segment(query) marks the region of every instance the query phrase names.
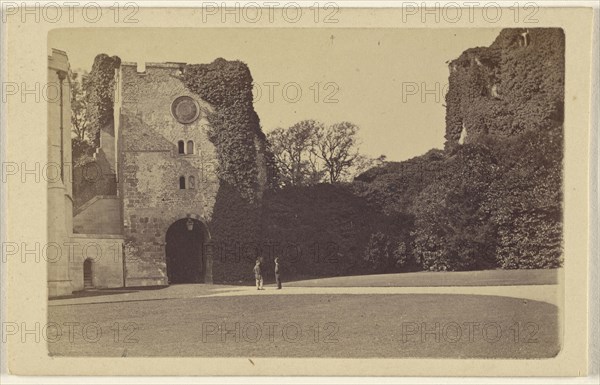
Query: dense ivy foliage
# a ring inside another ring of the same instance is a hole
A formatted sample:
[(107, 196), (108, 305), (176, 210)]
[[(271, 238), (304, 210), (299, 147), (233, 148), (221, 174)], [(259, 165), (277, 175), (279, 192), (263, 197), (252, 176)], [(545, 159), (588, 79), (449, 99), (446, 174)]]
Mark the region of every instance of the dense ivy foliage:
[(494, 267), (494, 247), (495, 243), (493, 227), (490, 223), (490, 214), (484, 210), (482, 205), (491, 181), (497, 177), (497, 165), (490, 151), (485, 146), (467, 145), (446, 159), (447, 171), (424, 188), (415, 198), (410, 208), (415, 217), (415, 226), (412, 232), (415, 257), (425, 270), (467, 270)]
[(105, 54), (100, 54), (95, 57), (90, 73), (86, 76), (84, 81), (87, 128), (87, 136), (91, 138), (91, 142), (77, 138), (72, 138), (73, 172), (73, 190), (74, 208), (76, 209), (96, 195), (111, 195), (116, 194), (116, 181), (114, 177), (106, 174), (110, 167), (100, 152), (99, 157), (94, 157), (94, 153), (100, 144), (100, 131), (113, 123), (114, 117), (115, 69), (119, 67), (121, 62), (120, 58), (116, 56), (109, 57)]
[[(562, 193), (564, 66), (564, 35), (560, 29), (504, 29), (491, 47), (469, 49), (450, 65), (450, 87), (447, 95), (446, 150), (432, 150), (421, 156), (402, 162), (389, 162), (364, 172), (351, 183), (287, 188), (264, 195), (262, 210), (254, 212), (253, 236), (258, 246), (241, 270), (230, 266), (219, 266), (216, 271), (229, 271), (219, 276), (223, 280), (251, 280), (252, 261), (257, 257), (266, 257), (268, 266), (273, 255), (281, 256), (289, 278), (424, 270), (443, 271), (503, 268), (554, 268), (562, 265)], [(229, 214), (236, 234), (248, 231), (247, 223), (253, 215)], [(324, 254), (333, 257), (334, 263), (315, 263), (314, 244), (333, 245)], [(272, 244), (297, 246), (307, 257), (296, 263), (289, 250), (273, 248)], [(458, 144), (463, 128), (468, 132), (465, 144)]]
[(115, 69), (119, 67), (121, 62), (120, 58), (116, 56), (109, 57), (107, 54), (99, 54), (95, 58), (92, 69), (85, 80), (86, 95), (87, 101), (87, 113), (90, 136), (95, 137), (94, 146), (99, 147), (99, 136), (100, 130), (113, 121), (114, 101), (115, 73)]
[[(218, 59), (210, 64), (185, 66), (182, 79), (187, 88), (212, 105), (213, 109), (207, 112), (210, 125), (209, 138), (216, 146), (221, 182), (209, 226), (212, 237), (214, 282), (247, 282), (253, 279), (252, 268), (256, 259), (262, 259), (266, 281), (273, 279), (273, 258), (280, 257), (284, 280), (325, 276), (425, 270), (443, 271), (500, 268), (554, 268), (562, 265), (562, 198), (564, 71), (564, 34), (561, 29), (504, 29), (491, 46), (470, 49), (450, 63), (449, 88), (446, 98), (446, 147), (403, 162), (389, 162), (364, 172), (352, 182), (268, 189), (275, 185), (274, 160), (253, 107), (251, 73), (243, 62)], [(93, 121), (98, 129), (112, 118), (112, 72), (119, 59), (99, 54), (90, 75), (94, 86), (90, 88)], [(266, 178), (260, 174), (263, 165), (267, 168)], [(466, 130), (464, 145), (458, 142)]]
[(222, 181), (219, 187), (209, 227), (211, 234), (211, 245), (213, 256), (213, 282), (234, 282), (247, 280), (253, 277), (252, 268), (258, 255), (256, 250), (261, 241), (260, 206), (252, 203), (242, 197), (238, 189), (226, 182)]
[(562, 260), (562, 203), (563, 197), (562, 186), (563, 136), (561, 130), (547, 132), (539, 131), (527, 131), (521, 135), (500, 141), (490, 141), (490, 146), (499, 161), (500, 174), (490, 185), (484, 206), (485, 210), (492, 214), (491, 220), (497, 231), (497, 246), (496, 255), (499, 266), (506, 268), (548, 268), (561, 266)]
[[(236, 197), (237, 192), (231, 185), (219, 190), (211, 227), (214, 242), (213, 277), (216, 282), (247, 282), (253, 279), (252, 268), (257, 257), (262, 260), (267, 281), (273, 280), (273, 258), (279, 257), (284, 279), (308, 278), (389, 271), (402, 271), (411, 267), (404, 261), (405, 253), (400, 240), (407, 238), (412, 219), (401, 214), (385, 215), (369, 208), (368, 202), (355, 194), (351, 184), (320, 184), (311, 186), (294, 186), (264, 193), (261, 206), (245, 203)], [(373, 234), (383, 234), (392, 251), (390, 259), (381, 259), (375, 251), (372, 255), (379, 260), (376, 270), (364, 257), (365, 249)]]
[[(366, 198), (372, 206), (388, 213), (399, 212), (414, 216), (414, 225), (404, 242), (412, 259), (424, 270), (465, 270), (491, 268), (553, 268), (562, 265), (562, 193), (564, 66), (564, 35), (561, 29), (510, 29), (502, 31), (491, 47), (469, 49), (450, 65), (450, 87), (447, 95), (446, 134), (446, 151), (433, 150), (422, 156), (400, 163), (392, 163), (364, 172), (354, 183), (356, 193)], [(465, 144), (458, 143), (464, 129), (467, 134)], [(368, 246), (365, 254), (367, 259), (373, 246)]]
[(457, 59), (450, 63), (449, 89), (446, 98), (447, 109), (446, 118), (446, 146), (452, 146), (458, 142), (462, 131), (466, 130), (468, 142), (477, 140), (480, 136), (488, 134), (507, 137), (529, 130), (556, 130), (561, 126), (563, 118), (564, 80), (564, 54), (565, 40), (563, 30), (555, 28), (537, 28), (533, 29), (504, 29), (490, 47), (482, 47), (467, 50)]
[(252, 77), (247, 65), (239, 61), (228, 61), (220, 58), (209, 64), (186, 65), (183, 72), (182, 81), (187, 88), (211, 105), (211, 110), (206, 112), (210, 126), (208, 134), (210, 140), (216, 147), (220, 183), (212, 216), (209, 226), (211, 230), (213, 255), (213, 278), (215, 282), (233, 282), (244, 281), (251, 277), (252, 268), (256, 259), (262, 256), (261, 248), (263, 236), (262, 231), (262, 194), (275, 185), (275, 162), (267, 140), (260, 126), (260, 120), (253, 107)]
[(353, 185), (357, 195), (365, 197), (374, 209), (380, 210), (387, 215), (398, 212), (409, 212), (415, 196), (419, 194), (421, 190), (437, 178), (447, 172), (446, 155), (442, 150), (432, 149), (424, 155), (401, 162), (387, 162), (382, 166), (369, 169), (355, 178)]
[[(371, 207), (390, 213), (398, 212), (415, 218), (409, 234), (404, 233), (398, 241), (408, 245), (409, 260), (415, 261), (421, 270), (465, 270), (495, 268), (547, 268), (560, 267), (562, 260), (562, 136), (559, 132), (528, 131), (509, 138), (488, 136), (475, 143), (459, 145), (443, 153), (433, 152), (406, 162), (387, 164), (384, 168), (371, 170), (360, 177), (354, 184), (355, 193), (366, 198)], [(370, 252), (367, 246), (365, 259)]]
[(463, 129), (466, 129), (466, 143), (486, 143), (498, 164), (498, 173), (491, 182), (482, 208), (491, 215), (488, 227), (495, 227), (496, 253), (497, 263), (504, 268), (535, 268), (560, 266), (562, 256), (562, 179), (565, 42), (564, 31), (556, 28), (536, 28), (532, 29), (504, 29), (490, 47), (468, 50), (451, 63), (450, 88), (447, 97), (447, 124), (446, 131), (447, 147), (455, 146)]
[[(259, 173), (257, 162), (257, 149), (261, 147), (259, 141), (263, 144), (262, 148), (268, 152), (268, 148), (265, 144), (266, 138), (260, 127), (260, 120), (253, 107), (252, 77), (247, 65), (240, 61), (230, 61), (220, 58), (209, 64), (200, 64), (186, 65), (183, 74), (182, 80), (187, 88), (212, 105), (213, 111), (207, 111), (210, 125), (209, 138), (216, 148), (219, 165), (218, 172), (221, 180), (238, 189), (242, 197), (250, 201), (254, 201), (260, 188)], [(264, 154), (266, 161), (266, 166), (270, 168), (273, 163), (271, 154)], [(267, 179), (272, 178), (273, 172), (267, 172)], [(268, 179), (265, 184), (270, 184)]]

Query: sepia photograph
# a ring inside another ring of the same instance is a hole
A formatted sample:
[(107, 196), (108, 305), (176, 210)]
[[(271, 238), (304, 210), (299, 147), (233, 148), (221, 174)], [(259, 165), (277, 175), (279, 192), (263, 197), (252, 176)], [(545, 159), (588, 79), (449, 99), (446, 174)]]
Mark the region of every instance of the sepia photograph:
[[(565, 34), (561, 28), (510, 28), (506, 29), (216, 30), (55, 30), (49, 36), (48, 78), (61, 85), (60, 102), (48, 106), (49, 157), (61, 167), (61, 177), (48, 186), (49, 235), (57, 244), (70, 244), (69, 257), (48, 266), (49, 322), (59, 326), (49, 329), (49, 353), (54, 356), (172, 356), (549, 358), (561, 351), (562, 201)], [(61, 329), (70, 322), (80, 324), (69, 331)], [(437, 40), (435, 52), (426, 45)]]
[[(8, 130), (3, 134), (2, 189), (7, 214), (2, 219), (3, 308), (1, 334), (8, 370), (16, 375), (305, 376), (586, 376), (595, 353), (588, 339), (593, 324), (597, 261), (591, 257), (597, 244), (597, 213), (593, 209), (597, 131), (591, 111), (597, 75), (592, 75), (592, 8), (544, 8), (530, 2), (512, 7), (427, 7), (411, 4), (390, 8), (348, 8), (329, 2), (306, 7), (288, 3), (272, 8), (210, 3), (189, 7), (143, 8), (132, 1), (107, 7), (89, 4), (56, 14), (50, 5), (4, 6), (9, 56), (2, 96)], [(28, 19), (39, 7), (39, 23)]]

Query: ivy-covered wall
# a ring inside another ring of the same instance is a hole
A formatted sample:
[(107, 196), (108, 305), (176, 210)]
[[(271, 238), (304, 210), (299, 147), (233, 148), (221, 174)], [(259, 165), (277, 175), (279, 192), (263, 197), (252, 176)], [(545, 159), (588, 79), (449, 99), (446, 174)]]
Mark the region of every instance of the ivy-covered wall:
[(259, 118), (253, 107), (252, 76), (246, 64), (240, 61), (230, 61), (220, 58), (209, 64), (188, 64), (183, 69), (181, 80), (187, 89), (212, 106), (207, 113), (207, 119), (209, 123), (208, 138), (215, 147), (217, 162), (217, 175), (219, 179), (219, 188), (216, 196), (213, 213), (209, 223), (213, 253), (213, 281), (218, 282), (235, 282), (252, 277), (252, 267), (257, 257), (263, 256), (256, 246), (262, 243), (263, 235), (261, 220), (263, 209), (263, 195), (275, 185), (274, 159), (265, 135), (262, 131)]
[[(431, 151), (404, 162), (390, 162), (366, 172), (351, 183), (277, 189), (273, 158), (253, 105), (251, 72), (243, 62), (218, 59), (209, 64), (150, 66), (146, 74), (132, 73), (127, 77), (144, 86), (131, 88), (134, 99), (124, 97), (122, 124), (130, 128), (119, 141), (123, 147), (121, 178), (123, 198), (125, 230), (129, 240), (148, 247), (137, 247), (136, 255), (127, 255), (139, 284), (165, 282), (164, 243), (165, 230), (176, 220), (194, 214), (206, 224), (211, 236), (213, 282), (252, 282), (254, 260), (263, 259), (267, 281), (273, 280), (273, 258), (280, 257), (285, 280), (339, 275), (416, 270), (465, 270), (495, 268), (553, 268), (562, 265), (562, 184), (564, 72), (564, 32), (559, 29), (504, 29), (491, 46), (469, 49), (450, 64), (446, 120), (446, 149)], [(187, 156), (177, 161), (177, 140), (192, 138), (217, 166), (212, 183), (193, 191), (179, 190), (175, 179), (182, 169), (187, 176), (203, 169), (203, 159)], [(99, 127), (113, 116), (106, 100), (112, 82), (107, 76), (116, 60), (100, 55), (92, 72), (100, 86), (90, 98), (100, 98), (91, 115)], [(179, 127), (168, 111), (172, 98), (185, 94), (192, 96), (201, 104), (204, 123), (197, 127)], [(173, 91), (158, 101), (154, 93), (167, 88)], [(466, 133), (464, 144), (459, 140)]]
[[(253, 202), (260, 198), (263, 191), (271, 185), (271, 179), (274, 174), (272, 170), (272, 155), (268, 153), (265, 136), (261, 129), (259, 118), (253, 107), (252, 78), (250, 71), (246, 64), (240, 61), (230, 61), (220, 58), (209, 64), (187, 64), (183, 72), (182, 81), (188, 89), (210, 104), (214, 109), (207, 115), (210, 125), (209, 138), (216, 148), (218, 161), (218, 174), (220, 179), (237, 189), (243, 199)], [(260, 165), (271, 168), (266, 172), (260, 170)]]
[[(231, 205), (232, 199), (224, 199), (220, 208), (215, 210), (215, 232), (225, 235), (231, 228), (236, 236), (221, 252), (221, 259), (215, 262), (215, 281), (251, 281), (253, 262), (258, 257), (264, 257), (272, 267), (272, 257), (283, 255), (290, 278), (294, 278), (416, 270), (465, 270), (498, 268), (553, 268), (562, 265), (562, 130), (564, 94), (564, 35), (561, 29), (505, 29), (491, 46), (469, 49), (450, 64), (450, 87), (447, 95), (446, 150), (433, 149), (424, 155), (399, 163), (391, 162), (366, 172), (348, 185), (322, 185), (272, 191), (266, 194), (258, 207)], [(301, 255), (315, 255), (315, 245), (327, 254), (336, 255), (335, 264), (317, 263), (306, 257), (300, 262), (291, 257), (293, 251), (302, 250)], [(466, 132), (464, 145), (458, 142)]]
[(115, 56), (111, 57), (105, 54), (100, 54), (95, 57), (92, 69), (86, 78), (85, 82), (87, 105), (87, 116), (89, 123), (88, 131), (96, 135), (95, 147), (99, 145), (99, 139), (100, 131), (107, 126), (112, 126), (114, 110), (115, 80), (115, 71), (120, 65), (121, 61), (119, 57)]
[(528, 28), (503, 29), (490, 47), (480, 47), (467, 50), (458, 58), (450, 62), (449, 88), (446, 97), (446, 147), (457, 144), (464, 129), (466, 133), (466, 142), (472, 142), (482, 135), (492, 135), (498, 137), (508, 137), (530, 130), (557, 130), (562, 125), (563, 117), (564, 91), (565, 41), (564, 30), (557, 28)]
[[(254, 281), (253, 268), (256, 259), (260, 258), (263, 262), (266, 284), (274, 281), (274, 258), (279, 257), (284, 280), (382, 272), (374, 270), (372, 266), (364, 261), (364, 252), (373, 233), (384, 233), (396, 248), (410, 227), (411, 218), (403, 215), (386, 215), (369, 206), (367, 200), (355, 194), (351, 184), (321, 184), (316, 186), (293, 187), (265, 192), (260, 206), (246, 203), (232, 186), (221, 186), (215, 207), (211, 229), (213, 237), (213, 282), (248, 283)], [(384, 265), (392, 271), (402, 271), (406, 266), (394, 266)]]
[(449, 91), (446, 97), (446, 145), (449, 149), (457, 144), (461, 135), (466, 133), (465, 143), (484, 144), (496, 159), (496, 177), (490, 182), (482, 207), (489, 215), (489, 230), (495, 232), (496, 254), (498, 265), (504, 268), (525, 268), (558, 267), (562, 262), (562, 183), (565, 54), (565, 32), (558, 28), (503, 29), (490, 47), (467, 50), (457, 59), (450, 63)]
[(392, 162), (364, 173), (355, 182), (357, 193), (385, 212), (402, 212), (414, 216), (414, 225), (406, 242), (412, 245), (411, 258), (424, 270), (465, 270), (491, 268), (554, 268), (562, 265), (562, 208), (564, 69), (564, 32), (557, 28), (536, 28), (532, 29), (504, 29), (491, 46), (468, 49), (459, 58), (450, 62), (449, 88), (446, 98), (446, 147), (444, 151), (432, 150), (424, 155), (399, 163)]

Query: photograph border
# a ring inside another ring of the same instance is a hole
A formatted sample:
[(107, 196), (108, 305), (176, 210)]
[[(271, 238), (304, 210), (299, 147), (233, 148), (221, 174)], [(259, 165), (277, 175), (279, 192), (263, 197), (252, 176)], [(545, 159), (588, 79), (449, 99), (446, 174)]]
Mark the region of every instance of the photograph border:
[[(566, 36), (564, 220), (565, 269), (564, 335), (561, 353), (555, 359), (532, 360), (478, 359), (339, 359), (317, 358), (162, 358), (148, 357), (108, 358), (86, 357), (48, 357), (46, 343), (8, 343), (8, 371), (18, 375), (104, 375), (109, 367), (111, 375), (218, 375), (273, 376), (277, 375), (400, 376), (586, 376), (588, 367), (588, 276), (590, 263), (589, 208), (591, 88), (592, 80), (592, 8), (540, 8), (538, 15), (540, 23), (533, 26), (511, 20), (496, 24), (492, 27), (562, 27)], [(16, 83), (44, 82), (47, 78), (47, 33), (54, 28), (91, 26), (84, 21), (69, 22), (62, 20), (58, 23), (7, 23), (7, 79)], [(10, 259), (5, 265), (7, 309), (2, 321), (47, 322), (47, 296), (39, 293), (46, 293), (47, 272), (45, 263), (25, 264)], [(5, 186), (6, 214), (5, 241), (44, 243), (47, 229), (46, 184), (11, 183)], [(8, 103), (5, 139), (6, 147), (3, 161), (46, 163), (47, 144), (46, 104)], [(304, 27), (323, 28), (458, 28), (486, 28), (482, 20), (452, 24), (443, 21), (432, 25), (415, 20), (399, 23), (404, 17), (400, 9), (344, 8), (336, 25), (315, 25), (309, 21), (290, 25), (284, 21), (255, 23), (252, 28)], [(164, 9), (140, 8), (134, 28), (165, 27), (175, 23), (180, 27), (219, 27), (228, 28), (243, 27), (234, 23), (202, 23), (188, 8), (169, 9), (169, 19), (164, 18)], [(92, 27), (114, 28), (113, 20), (101, 20)], [(35, 216), (22, 216), (19, 207), (25, 207)], [(21, 127), (33, 127), (25, 132)]]

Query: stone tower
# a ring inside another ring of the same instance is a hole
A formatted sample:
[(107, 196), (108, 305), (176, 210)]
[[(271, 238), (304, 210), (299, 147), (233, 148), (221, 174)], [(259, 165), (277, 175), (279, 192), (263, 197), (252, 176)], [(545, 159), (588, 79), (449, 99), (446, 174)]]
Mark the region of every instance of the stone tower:
[[(115, 287), (119, 285), (127, 287), (165, 285), (175, 283), (213, 283), (211, 229), (215, 204), (221, 185), (217, 172), (218, 166), (217, 150), (209, 138), (210, 124), (207, 116), (215, 111), (214, 107), (186, 87), (183, 80), (184, 63), (147, 63), (143, 65), (117, 60), (109, 76), (114, 92), (113, 117), (100, 128), (98, 148), (90, 167), (97, 177), (79, 184), (74, 221), (76, 236), (93, 235), (103, 249), (101, 253), (111, 255), (111, 250), (121, 250), (122, 259), (114, 258), (115, 263), (105, 263), (97, 266), (94, 287)], [(266, 143), (257, 133), (252, 147), (256, 154), (258, 187), (256, 192), (259, 199), (266, 186), (267, 176)], [(119, 245), (110, 249), (108, 244), (98, 241), (112, 239)], [(104, 55), (99, 55), (100, 60), (113, 60)], [(222, 202), (226, 208), (230, 202)], [(221, 226), (227, 237), (227, 229)]]
[(110, 153), (110, 144), (105, 158), (114, 163), (118, 178), (118, 194), (120, 198), (125, 246), (126, 286), (162, 285), (175, 282), (212, 282), (211, 261), (205, 250), (210, 237), (210, 231), (208, 227), (219, 184), (216, 174), (216, 158), (214, 145), (208, 140), (207, 132), (209, 125), (206, 116), (212, 107), (186, 89), (180, 78), (183, 64), (177, 63), (147, 63), (143, 69), (135, 63), (123, 62), (116, 73), (114, 134), (116, 142), (114, 155)]

